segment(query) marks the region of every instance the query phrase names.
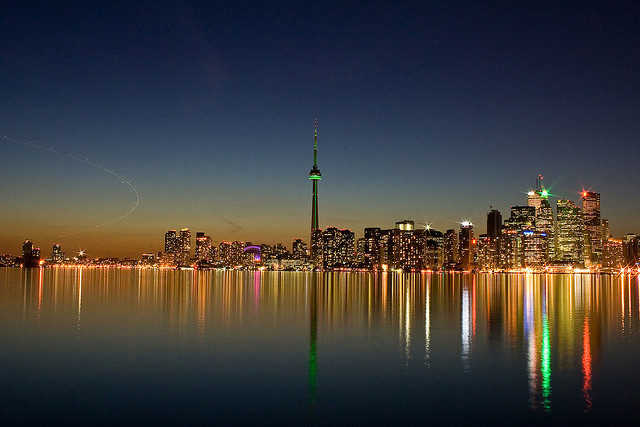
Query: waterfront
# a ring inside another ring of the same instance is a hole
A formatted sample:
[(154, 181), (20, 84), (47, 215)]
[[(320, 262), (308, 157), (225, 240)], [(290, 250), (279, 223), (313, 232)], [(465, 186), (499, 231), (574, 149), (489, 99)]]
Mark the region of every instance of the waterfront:
[(7, 423), (228, 423), (417, 423), (606, 422), (634, 420), (637, 415), (640, 345), (640, 284), (638, 276), (438, 273), (332, 273), (60, 268), (40, 269), (0, 268), (0, 376), (0, 408)]

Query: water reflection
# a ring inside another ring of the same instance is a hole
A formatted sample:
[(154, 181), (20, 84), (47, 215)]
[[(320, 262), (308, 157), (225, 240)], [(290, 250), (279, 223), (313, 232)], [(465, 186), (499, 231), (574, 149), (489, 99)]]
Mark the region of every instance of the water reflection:
[[(228, 359), (238, 357), (259, 373), (261, 364), (248, 362), (255, 354), (274, 355), (272, 360), (265, 355), (260, 362), (280, 366), (277, 358), (286, 353), (293, 373), (298, 366), (304, 366), (298, 375), (306, 390), (306, 405), (313, 418), (322, 404), (339, 386), (334, 382), (367, 366), (377, 374), (357, 379), (377, 388), (391, 384), (375, 378), (397, 377), (394, 366), (421, 380), (413, 386), (422, 393), (433, 392), (424, 385), (452, 381), (455, 387), (469, 387), (496, 372), (504, 372), (506, 385), (531, 412), (562, 413), (578, 399), (581, 411), (592, 412), (610, 390), (604, 390), (603, 359), (613, 363), (620, 357), (610, 349), (620, 342), (636, 342), (640, 329), (640, 283), (637, 276), (455, 274), (451, 273), (333, 273), (66, 269), (5, 269), (0, 270), (0, 307), (4, 320), (3, 348), (12, 348), (20, 338), (10, 333), (10, 327), (32, 337), (56, 337), (59, 345), (68, 346), (66, 330), (75, 329), (75, 351), (81, 353), (91, 346), (100, 348), (99, 340), (112, 341), (111, 334), (127, 342), (131, 349), (119, 348), (117, 356), (132, 359), (151, 335), (168, 351), (179, 355), (187, 351), (205, 354), (201, 359), (229, 363)], [(18, 347), (34, 352), (45, 344), (22, 344)], [(211, 366), (202, 362), (193, 369), (212, 370)]]

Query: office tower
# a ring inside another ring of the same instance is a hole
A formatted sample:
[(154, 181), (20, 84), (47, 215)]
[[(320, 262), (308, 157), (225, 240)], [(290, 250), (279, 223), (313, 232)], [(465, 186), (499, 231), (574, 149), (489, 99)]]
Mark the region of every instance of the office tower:
[(178, 239), (178, 243), (177, 260), (179, 266), (189, 266), (191, 263), (191, 251), (190, 253), (191, 245), (191, 234), (190, 229), (186, 228), (182, 228), (180, 232)]
[(356, 256), (355, 261), (356, 265), (360, 268), (364, 266), (364, 260), (365, 246), (366, 240), (362, 237), (363, 238), (358, 238), (356, 242)]
[(546, 260), (549, 261), (555, 259), (555, 230), (553, 209), (548, 200), (549, 194), (542, 184), (543, 176), (538, 174), (535, 190), (529, 191), (527, 198), (527, 205), (535, 208), (535, 231), (539, 232), (541, 237), (546, 237), (547, 241), (546, 245), (547, 249)]
[(458, 263), (460, 259), (458, 233), (453, 229), (447, 229), (444, 235), (443, 244), (443, 251), (444, 265), (449, 268), (453, 267)]
[(395, 229), (391, 231), (391, 248), (390, 252), (391, 256), (391, 260), (390, 264), (395, 268), (404, 269), (421, 269), (424, 265), (424, 253), (423, 246), (424, 236), (422, 232), (419, 232), (414, 229), (414, 221), (404, 220), (395, 223)]
[(23, 244), (23, 251), (22, 256), (20, 262), (21, 266), (28, 268), (38, 267), (40, 262), (40, 249), (35, 247), (31, 241), (28, 238)]
[(168, 230), (165, 234), (165, 247), (164, 251), (165, 255), (165, 262), (172, 264), (177, 261), (178, 245), (178, 240), (176, 230)]
[[(521, 268), (526, 266), (525, 261), (525, 239), (533, 235), (529, 233), (535, 231), (536, 215), (536, 206), (511, 206), (511, 216), (504, 222), (503, 237), (501, 244), (501, 266), (506, 269), (515, 268)], [(529, 254), (529, 257), (535, 257), (539, 260), (535, 263), (543, 263), (546, 258), (546, 253), (537, 253), (535, 254)]]
[(344, 267), (351, 267), (354, 260), (355, 248), (355, 234), (350, 230), (344, 229), (340, 230), (334, 227), (327, 227), (322, 234), (322, 250), (323, 248), (322, 258), (324, 263), (323, 267), (328, 270)]
[(522, 262), (520, 266), (530, 268), (542, 268), (549, 261), (548, 257), (549, 253), (548, 249), (549, 243), (547, 234), (536, 229), (537, 230), (525, 230), (521, 232), (522, 246)]
[(603, 246), (610, 237), (611, 237), (610, 233), (609, 222), (607, 219), (602, 219), (602, 238)]
[(306, 243), (301, 239), (295, 239), (292, 243), (292, 255), (294, 259), (299, 260), (306, 260), (308, 257), (308, 248)]
[(210, 236), (204, 235), (204, 232), (197, 232), (196, 235), (195, 258), (199, 263), (206, 262), (210, 262), (212, 259), (212, 240)]
[(624, 236), (623, 242), (624, 260), (626, 266), (631, 267), (636, 267), (640, 261), (640, 237), (633, 233), (629, 233)]
[(219, 255), (221, 263), (226, 267), (231, 268), (235, 268), (239, 267), (243, 265), (244, 257), (244, 251), (245, 243), (241, 241), (237, 241), (231, 242), (224, 241), (219, 243)]
[(502, 237), (502, 216), (500, 212), (490, 207), (490, 210), (487, 214), (487, 243), (485, 259), (485, 268), (496, 269), (500, 267), (500, 244)]
[(423, 257), (424, 259), (424, 267), (431, 269), (437, 269), (441, 268), (444, 262), (443, 255), (444, 236), (442, 232), (427, 227), (427, 229), (423, 231), (424, 239)]
[(487, 234), (480, 234), (476, 239), (476, 264), (483, 269), (494, 269), (489, 265), (491, 264), (490, 260), (491, 256), (490, 247), (490, 240)]
[(459, 246), (460, 260), (461, 268), (467, 270), (473, 267), (474, 261), (474, 251), (473, 244), (474, 240), (473, 233), (473, 224), (467, 221), (466, 221), (461, 224), (459, 235)]
[(65, 259), (65, 254), (61, 249), (61, 245), (59, 244), (53, 244), (52, 252), (50, 256), (50, 260), (51, 262), (56, 264), (58, 263), (62, 263)]
[(381, 266), (380, 257), (380, 241), (381, 231), (379, 227), (364, 228), (364, 238), (365, 242), (364, 247), (364, 259), (363, 263), (365, 268), (376, 269)]
[(576, 206), (574, 202), (566, 199), (559, 199), (557, 202), (557, 211), (556, 252), (556, 260), (574, 263), (582, 263), (583, 230), (583, 225), (581, 212), (580, 208)]
[(585, 238), (588, 238), (591, 248), (591, 255), (590, 260), (594, 263), (598, 263), (601, 261), (602, 247), (602, 230), (600, 214), (600, 194), (592, 191), (582, 191), (582, 215), (584, 223), (585, 234)]
[(602, 270), (609, 271), (619, 270), (626, 265), (624, 254), (624, 244), (623, 239), (610, 238), (603, 244), (602, 261)]
[(311, 262), (317, 267), (321, 267), (323, 263), (322, 258), (323, 251), (322, 246), (322, 232), (319, 227), (318, 210), (318, 183), (321, 178), (321, 173), (317, 165), (317, 120), (314, 127), (314, 163), (312, 168), (309, 173), (309, 180), (312, 180), (313, 185), (312, 202), (311, 230), (310, 249), (310, 254)]

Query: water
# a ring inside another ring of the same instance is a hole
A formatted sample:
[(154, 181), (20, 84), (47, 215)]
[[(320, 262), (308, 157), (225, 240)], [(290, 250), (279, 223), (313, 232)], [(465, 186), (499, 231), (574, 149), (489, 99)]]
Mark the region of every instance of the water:
[(640, 370), (640, 283), (638, 277), (572, 275), (410, 274), (123, 270), (109, 269), (36, 269), (0, 268), (0, 408), (3, 424), (63, 423), (68, 424), (210, 423), (221, 424), (390, 424), (455, 424), (581, 422), (592, 423), (633, 422), (640, 416)]

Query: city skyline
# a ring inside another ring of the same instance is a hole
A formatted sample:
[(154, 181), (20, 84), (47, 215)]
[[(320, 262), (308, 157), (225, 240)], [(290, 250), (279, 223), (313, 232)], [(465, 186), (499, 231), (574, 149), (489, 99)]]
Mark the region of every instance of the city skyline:
[[(583, 190), (602, 194), (602, 218), (608, 218), (613, 236), (639, 231), (634, 184), (640, 180), (635, 153), (640, 130), (639, 59), (636, 5), (510, 5), (492, 3), (469, 7), (458, 5), (403, 5), (381, 2), (365, 6), (329, 4), (322, 8), (249, 2), (241, 5), (176, 4), (90, 5), (61, 8), (45, 5), (9, 5), (0, 18), (7, 35), (1, 40), (3, 77), (0, 135), (25, 144), (0, 139), (1, 253), (16, 253), (29, 237), (46, 253), (51, 244), (60, 243), (67, 252), (84, 249), (95, 256), (139, 257), (141, 253), (163, 248), (156, 235), (176, 226), (204, 232), (214, 239), (288, 244), (296, 238), (308, 239), (309, 213), (307, 174), (312, 122), (317, 118), (322, 150), (321, 227), (349, 228), (358, 234), (367, 226), (389, 227), (406, 217), (444, 231), (467, 219), (482, 227), (489, 205), (506, 215), (511, 205), (523, 205), (538, 173), (544, 175), (554, 204), (559, 197), (578, 203)], [(132, 183), (140, 194), (140, 205), (124, 219), (96, 228), (127, 213), (136, 201), (127, 184), (93, 165), (99, 165)]]

